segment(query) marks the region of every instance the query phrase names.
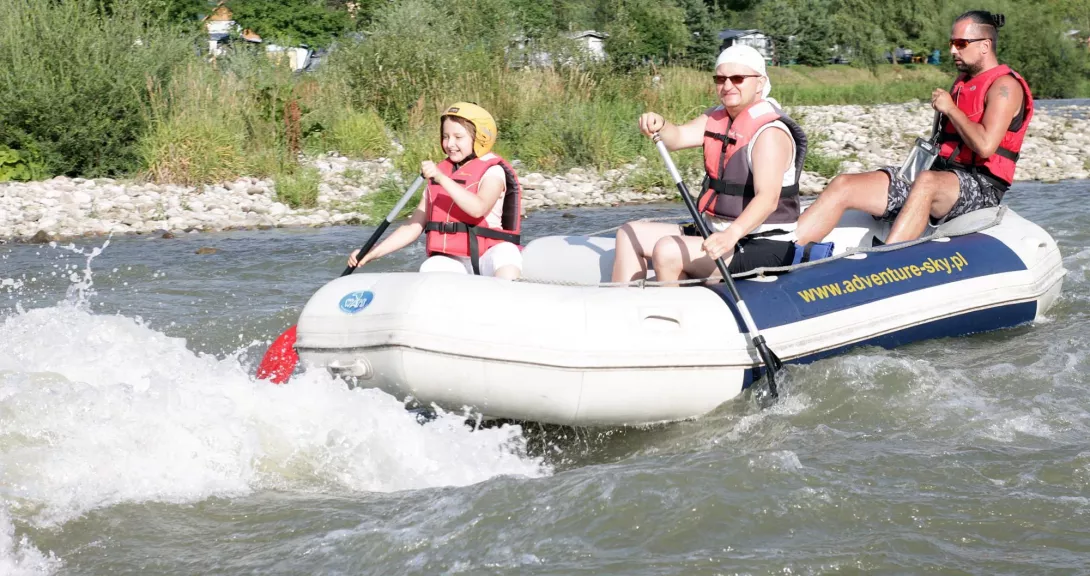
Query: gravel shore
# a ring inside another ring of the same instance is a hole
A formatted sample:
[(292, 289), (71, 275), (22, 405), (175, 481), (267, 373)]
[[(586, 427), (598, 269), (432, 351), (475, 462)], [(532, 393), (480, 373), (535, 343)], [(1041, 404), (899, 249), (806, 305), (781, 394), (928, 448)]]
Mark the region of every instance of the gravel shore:
[[(389, 159), (362, 161), (331, 154), (305, 160), (320, 171), (322, 179), (316, 208), (294, 209), (276, 200), (275, 182), (267, 179), (244, 178), (223, 184), (194, 187), (115, 180), (59, 177), (44, 181), (0, 184), (0, 239), (45, 241), (67, 237), (116, 233), (173, 233), (284, 226), (319, 226), (359, 222), (367, 217), (364, 200), (387, 178), (398, 178)], [(916, 102), (898, 105), (789, 107), (787, 111), (803, 125), (812, 141), (811, 152), (841, 160), (840, 172), (855, 173), (901, 162), (915, 138), (929, 134), (933, 112), (928, 104)], [(1035, 113), (1018, 164), (1016, 179), (1052, 181), (1090, 178), (1090, 108), (1070, 107)], [(663, 201), (674, 196), (674, 188), (638, 192), (625, 183), (629, 176), (658, 167), (649, 160), (602, 172), (576, 168), (560, 175), (519, 171), (524, 187), (524, 210)], [(828, 182), (821, 174), (805, 172), (800, 183), (804, 193), (818, 194)]]

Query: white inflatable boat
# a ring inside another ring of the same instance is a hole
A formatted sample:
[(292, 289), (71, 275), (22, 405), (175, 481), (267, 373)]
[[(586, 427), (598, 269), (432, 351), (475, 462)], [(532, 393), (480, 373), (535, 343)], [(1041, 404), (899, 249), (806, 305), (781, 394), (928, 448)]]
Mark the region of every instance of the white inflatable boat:
[[(444, 273), (359, 273), (332, 281), (313, 295), (299, 318), (296, 347), (305, 366), (326, 368), (359, 386), (378, 387), (395, 395), (456, 410), (468, 407), (486, 416), (573, 425), (643, 424), (696, 417), (739, 395), (760, 375), (759, 360), (722, 284), (678, 288), (653, 286), (603, 287), (612, 269), (613, 238), (556, 236), (533, 240), (525, 249), (524, 282)], [(921, 241), (871, 249), (873, 237), (883, 238), (888, 229), (862, 213), (849, 213), (829, 239), (837, 243), (834, 257), (801, 265), (782, 275), (757, 274), (736, 283), (768, 345), (786, 363), (806, 363), (862, 345), (892, 347), (922, 339), (956, 336), (1015, 326), (1039, 318), (1057, 298), (1065, 272), (1057, 245), (1041, 228), (1003, 207), (975, 212), (942, 225)]]

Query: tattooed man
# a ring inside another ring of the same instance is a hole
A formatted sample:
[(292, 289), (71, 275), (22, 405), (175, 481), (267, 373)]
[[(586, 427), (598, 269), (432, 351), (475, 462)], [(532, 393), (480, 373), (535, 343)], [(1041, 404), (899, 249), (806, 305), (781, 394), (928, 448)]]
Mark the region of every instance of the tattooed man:
[(970, 11), (959, 16), (954, 22), (950, 39), (950, 52), (959, 73), (951, 90), (935, 89), (931, 99), (932, 107), (941, 114), (938, 157), (933, 166), (910, 183), (897, 176), (898, 167), (889, 166), (874, 172), (839, 175), (832, 180), (815, 203), (800, 216), (797, 229), (798, 243), (821, 241), (835, 226), (846, 209), (857, 209), (893, 223), (886, 244), (916, 239), (923, 233), (929, 220), (933, 226), (975, 210), (998, 205), (1012, 182), (1024, 135), (1033, 114), (1033, 100), (1029, 87), (1021, 76), (997, 60), (998, 30), (1004, 24), (1005, 16), (984, 11)]

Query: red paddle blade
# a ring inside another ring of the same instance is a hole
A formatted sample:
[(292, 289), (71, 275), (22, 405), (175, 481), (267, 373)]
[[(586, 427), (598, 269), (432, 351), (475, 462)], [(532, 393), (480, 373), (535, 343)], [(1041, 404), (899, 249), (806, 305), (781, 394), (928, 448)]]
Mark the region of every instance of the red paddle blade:
[(294, 325), (283, 333), (271, 344), (258, 367), (257, 374), (257, 379), (267, 379), (276, 384), (282, 384), (288, 381), (298, 362), (298, 355), (293, 347), (296, 340), (296, 327)]

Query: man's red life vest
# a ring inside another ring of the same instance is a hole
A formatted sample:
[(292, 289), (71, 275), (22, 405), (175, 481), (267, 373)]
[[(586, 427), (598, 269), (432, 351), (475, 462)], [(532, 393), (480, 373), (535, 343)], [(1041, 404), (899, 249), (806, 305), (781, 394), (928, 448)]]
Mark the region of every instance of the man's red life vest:
[(958, 109), (965, 113), (971, 121), (979, 123), (983, 117), (987, 92), (994, 81), (1005, 75), (1011, 75), (1021, 84), (1024, 95), (1023, 109), (1015, 116), (994, 154), (986, 158), (982, 158), (966, 145), (952, 123), (945, 119), (939, 141), (941, 145), (939, 157), (945, 160), (945, 166), (967, 168), (974, 170), (983, 168), (992, 176), (1008, 186), (1013, 183), (1015, 168), (1027, 129), (1033, 114), (1034, 104), (1029, 86), (1021, 76), (1003, 63), (967, 80), (964, 75), (959, 76), (951, 90)]
[(521, 187), (514, 169), (497, 154), (489, 153), (479, 158), (473, 158), (456, 167), (448, 158), (436, 165), (440, 171), (475, 195), (486, 170), (498, 164), (503, 168), (506, 179), (506, 191), (503, 197), (503, 207), (500, 228), (491, 228), (486, 221), (487, 215), (475, 218), (464, 212), (442, 186), (432, 181), (428, 187), (428, 220), (424, 228), (426, 232), (426, 249), (428, 256), (436, 254), (471, 258), (474, 273), (479, 275), (479, 257), (492, 247), (502, 242), (520, 243), (521, 217)]
[(746, 149), (761, 127), (775, 121), (782, 121), (788, 128), (796, 145), (794, 183), (781, 189), (779, 202), (775, 211), (765, 222), (771, 224), (796, 223), (800, 214), (798, 181), (802, 174), (807, 147), (807, 139), (801, 127), (781, 110), (770, 102), (762, 99), (749, 106), (733, 121), (721, 105), (709, 114), (704, 135), (703, 152), (706, 173), (698, 206), (701, 211), (723, 218), (733, 220), (739, 216), (755, 195), (752, 170)]

